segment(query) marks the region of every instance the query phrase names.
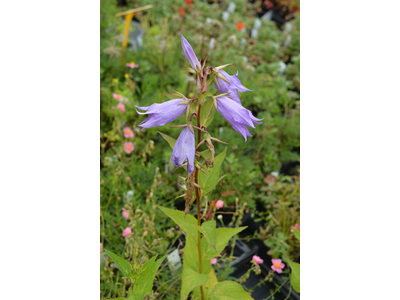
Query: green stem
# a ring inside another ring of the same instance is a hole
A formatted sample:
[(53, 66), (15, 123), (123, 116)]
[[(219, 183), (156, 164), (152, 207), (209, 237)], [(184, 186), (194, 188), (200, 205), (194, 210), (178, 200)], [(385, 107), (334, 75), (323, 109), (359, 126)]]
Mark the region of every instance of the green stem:
[[(198, 226), (201, 226), (201, 217), (200, 204), (201, 196), (200, 191), (198, 187), (196, 187), (197, 210), (197, 214)], [(201, 234), (199, 230), (198, 233), (198, 242), (199, 266), (199, 273), (202, 274), (202, 264), (201, 243)], [(200, 114), (201, 108), (199, 103), (197, 117), (197, 127), (201, 128), (200, 127)], [(197, 140), (197, 145), (201, 140), (201, 130), (197, 129), (197, 133), (198, 137)], [(195, 182), (198, 186), (198, 170), (196, 167), (195, 172)], [(201, 299), (204, 300), (204, 294), (203, 287), (201, 284), (200, 289), (201, 295)], [(197, 156), (197, 161), (199, 161), (200, 156)], [(197, 152), (200, 149), (196, 149)]]

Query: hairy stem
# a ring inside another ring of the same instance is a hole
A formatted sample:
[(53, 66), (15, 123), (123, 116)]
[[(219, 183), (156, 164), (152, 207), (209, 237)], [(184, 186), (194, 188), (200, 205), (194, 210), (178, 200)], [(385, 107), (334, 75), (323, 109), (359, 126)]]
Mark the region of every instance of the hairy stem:
[[(200, 202), (201, 198), (200, 191), (198, 187), (196, 187), (197, 210), (197, 214), (198, 226), (201, 226), (201, 219)], [(199, 273), (202, 274), (202, 264), (201, 243), (201, 234), (199, 230), (198, 233), (198, 242), (199, 264)], [(197, 127), (200, 128), (200, 114), (201, 108), (199, 103), (197, 117)], [(201, 140), (201, 130), (197, 129), (197, 145)], [(196, 167), (195, 172), (195, 182), (197, 185), (199, 184), (198, 179), (198, 170)], [(204, 300), (204, 294), (203, 287), (201, 284), (200, 289), (201, 295), (201, 299)], [(199, 161), (200, 157), (201, 156), (197, 156), (197, 161)], [(200, 151), (199, 147), (196, 151)]]

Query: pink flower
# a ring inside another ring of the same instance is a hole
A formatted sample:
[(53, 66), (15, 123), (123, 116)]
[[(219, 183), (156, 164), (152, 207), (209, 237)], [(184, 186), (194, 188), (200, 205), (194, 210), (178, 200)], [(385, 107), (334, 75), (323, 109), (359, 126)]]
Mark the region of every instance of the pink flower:
[(123, 129), (124, 133), (124, 137), (127, 138), (132, 138), (134, 137), (134, 133), (133, 132), (129, 127), (126, 127)]
[(224, 204), (224, 201), (220, 200), (219, 199), (216, 203), (215, 207), (218, 208), (222, 208)]
[(125, 112), (125, 108), (124, 104), (120, 103), (117, 105), (117, 107), (123, 114)]
[(126, 237), (130, 235), (132, 231), (131, 228), (127, 227), (123, 232), (123, 236)]
[(124, 149), (127, 154), (130, 154), (134, 149), (134, 144), (133, 146), (132, 142), (126, 142), (124, 145)]
[(216, 264), (217, 262), (217, 258), (212, 258), (211, 260), (211, 264)]
[(122, 214), (125, 219), (128, 219), (129, 217), (129, 215), (125, 208), (122, 208), (122, 212), (123, 210)]
[(284, 265), (286, 264), (282, 263), (281, 259), (273, 259), (271, 260), (273, 265), (272, 264), (271, 269), (279, 273), (282, 273), (282, 269), (286, 266)]
[(126, 65), (126, 66), (131, 68), (132, 69), (139, 67), (139, 65), (134, 63), (135, 62), (131, 62), (127, 64)]
[(160, 179), (158, 182), (158, 185), (161, 185), (162, 183), (162, 181)]
[(256, 263), (257, 267), (258, 265), (263, 263), (263, 258), (262, 260), (259, 256), (255, 255), (254, 255), (252, 259), (253, 262)]
[(299, 231), (300, 231), (300, 225), (296, 223), (293, 227), (292, 225), (292, 229), (289, 231), (294, 232), (294, 228), (295, 229)]
[(120, 100), (121, 96), (121, 95), (114, 93), (113, 94), (113, 98), (117, 100)]

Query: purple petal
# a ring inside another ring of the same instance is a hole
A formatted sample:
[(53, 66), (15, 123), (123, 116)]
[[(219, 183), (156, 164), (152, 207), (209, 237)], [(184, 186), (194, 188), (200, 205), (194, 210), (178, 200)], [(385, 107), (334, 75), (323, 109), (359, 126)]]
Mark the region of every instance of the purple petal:
[(200, 70), (201, 68), (201, 66), (199, 61), (196, 55), (195, 54), (193, 49), (187, 40), (181, 34), (181, 41), (182, 47), (184, 54), (189, 62), (191, 66), (195, 71), (196, 69), (196, 65)]
[(171, 160), (175, 166), (179, 167), (187, 160), (188, 166), (187, 164), (187, 169), (190, 174), (194, 172), (195, 148), (195, 138), (193, 134), (187, 126), (182, 131), (176, 142), (172, 153)]
[(139, 126), (143, 128), (147, 128), (159, 126), (163, 126), (173, 121), (182, 115), (186, 112), (187, 105), (177, 105), (185, 99), (174, 99), (161, 103), (155, 103), (147, 107), (143, 107), (135, 106), (136, 108), (141, 110), (145, 110), (146, 112), (137, 112), (140, 114), (151, 114), (148, 118), (141, 122)]
[(229, 82), (229, 84), (223, 80), (218, 77), (217, 78), (220, 88), (214, 83), (217, 90), (221, 93), (225, 93), (229, 92), (231, 93), (227, 96), (236, 102), (240, 104), (240, 97), (237, 91), (242, 92), (250, 91), (252, 90), (248, 89), (242, 85), (240, 80), (237, 77), (238, 73), (231, 76), (226, 72), (223, 70), (219, 70), (219, 71)]
[(254, 128), (254, 124), (259, 124), (258, 122), (263, 120), (255, 118), (249, 110), (245, 108), (240, 104), (232, 100), (227, 97), (218, 97), (217, 100), (217, 109), (220, 114), (231, 124), (234, 129), (244, 136), (246, 142), (247, 140), (247, 136), (251, 136), (251, 135), (246, 126)]

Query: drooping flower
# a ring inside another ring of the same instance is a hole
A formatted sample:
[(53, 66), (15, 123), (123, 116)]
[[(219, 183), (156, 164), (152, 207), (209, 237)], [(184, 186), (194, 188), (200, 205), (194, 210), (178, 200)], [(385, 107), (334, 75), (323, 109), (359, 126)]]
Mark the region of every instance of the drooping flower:
[(243, 23), (241, 22), (237, 22), (236, 26), (237, 30), (243, 30), (245, 27)]
[(181, 15), (184, 15), (185, 14), (185, 10), (183, 8), (179, 8), (178, 11)]
[(134, 133), (133, 132), (129, 127), (126, 127), (123, 129), (124, 133), (124, 137), (127, 138), (132, 138), (134, 137)]
[(217, 262), (217, 258), (212, 258), (211, 260), (211, 264), (216, 264)]
[(146, 119), (140, 123), (139, 127), (146, 128), (154, 127), (158, 126), (162, 126), (173, 121), (182, 115), (186, 112), (187, 104), (177, 105), (185, 99), (174, 99), (161, 103), (155, 103), (147, 107), (134, 106), (138, 109), (146, 111), (142, 113), (138, 112), (140, 114), (150, 114), (150, 116)]
[(263, 258), (262, 260), (259, 256), (255, 255), (254, 255), (252, 259), (253, 262), (258, 266), (258, 265), (263, 263)]
[(180, 167), (187, 160), (187, 169), (190, 174), (194, 172), (195, 148), (195, 138), (193, 134), (187, 126), (181, 132), (176, 142), (172, 152), (171, 160), (175, 166)]
[(128, 219), (129, 217), (129, 215), (125, 208), (122, 208), (122, 214), (125, 219)]
[(290, 231), (293, 232), (294, 232), (294, 228), (295, 229), (299, 231), (300, 231), (300, 225), (296, 223), (294, 226), (293, 225)]
[(102, 250), (102, 244), (100, 242), (100, 253), (104, 252)]
[(278, 273), (282, 273), (282, 269), (286, 266), (284, 265), (286, 264), (282, 263), (281, 259), (272, 259), (272, 264), (271, 269), (277, 272)]
[(124, 145), (124, 149), (127, 154), (130, 154), (134, 149), (134, 144), (133, 146), (132, 142), (126, 142)]
[(227, 96), (232, 99), (237, 103), (241, 103), (240, 98), (238, 92), (243, 92), (252, 91), (242, 85), (240, 80), (237, 78), (238, 74), (238, 72), (232, 76), (223, 70), (219, 70), (219, 74), (220, 73), (228, 80), (229, 84), (225, 81), (218, 77), (217, 78), (218, 84), (217, 86), (214, 82), (216, 88), (221, 94), (226, 93), (231, 93)]
[(217, 98), (217, 109), (220, 114), (229, 122), (236, 131), (243, 135), (247, 142), (247, 136), (252, 137), (246, 126), (250, 126), (251, 128), (255, 128), (254, 124), (262, 124), (258, 123), (263, 119), (258, 119), (254, 117), (250, 111), (242, 106), (241, 104), (234, 101), (230, 99), (225, 96)]
[(126, 66), (131, 68), (132, 69), (139, 67), (139, 65), (132, 61), (133, 62), (131, 62), (127, 64), (126, 65)]
[(116, 93), (113, 93), (113, 98), (117, 100), (120, 100), (121, 97), (122, 96)]
[(195, 71), (197, 66), (201, 71), (201, 66), (199, 61), (193, 49), (187, 40), (181, 34), (181, 42), (183, 51), (185, 56), (189, 62), (191, 66)]
[(125, 237), (129, 236), (132, 232), (131, 228), (129, 227), (127, 227), (123, 232), (123, 236)]
[(220, 200), (217, 200), (215, 207), (218, 208), (222, 208), (224, 204), (224, 201)]
[(123, 114), (125, 111), (125, 107), (123, 103), (118, 103), (117, 107)]

